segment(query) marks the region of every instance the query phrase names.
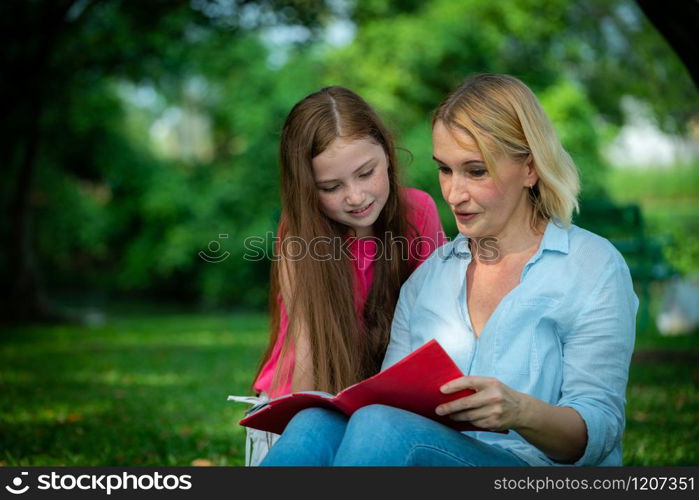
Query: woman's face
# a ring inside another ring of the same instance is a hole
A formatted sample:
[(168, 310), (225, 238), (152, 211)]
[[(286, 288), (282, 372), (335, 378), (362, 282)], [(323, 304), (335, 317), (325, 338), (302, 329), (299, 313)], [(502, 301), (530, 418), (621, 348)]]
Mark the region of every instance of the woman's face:
[(346, 225), (355, 230), (357, 237), (364, 237), (373, 235), (372, 228), (389, 196), (388, 160), (382, 147), (368, 138), (356, 139), (338, 137), (320, 154), (313, 158), (312, 163), (315, 182), (318, 192), (321, 209), (326, 216), (335, 221)]
[(528, 188), (536, 183), (538, 177), (531, 161), (518, 162), (503, 155), (497, 155), (494, 176), (489, 174), (483, 156), (472, 137), (464, 131), (449, 128), (438, 120), (433, 130), (433, 157), (439, 168), (439, 178), (443, 197), (454, 213), (459, 231), (468, 237), (477, 238), (488, 236), (502, 238), (519, 232), (529, 224), (529, 216), (532, 208), (528, 198)]

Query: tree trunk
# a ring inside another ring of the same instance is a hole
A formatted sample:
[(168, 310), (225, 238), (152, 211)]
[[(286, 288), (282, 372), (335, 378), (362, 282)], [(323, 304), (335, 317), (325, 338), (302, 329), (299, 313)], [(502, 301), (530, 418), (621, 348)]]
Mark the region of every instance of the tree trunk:
[(37, 4), (39, 22), (32, 26), (33, 13), (28, 13), (24, 20), (25, 25), (18, 19), (19, 28), (23, 31), (19, 36), (29, 42), (33, 36), (41, 39), (33, 55), (16, 61), (8, 79), (14, 77), (8, 84), (15, 86), (12, 93), (16, 96), (15, 102), (9, 102), (10, 115), (18, 129), (13, 135), (17, 140), (8, 139), (8, 149), (20, 152), (16, 155), (8, 154), (10, 161), (16, 158), (18, 162), (16, 190), (9, 207), (9, 230), (6, 238), (10, 296), (7, 305), (8, 319), (16, 321), (57, 321), (67, 318), (50, 304), (45, 293), (34, 251), (31, 198), (36, 170), (37, 159), (41, 141), (41, 122), (48, 79), (52, 52), (72, 2), (57, 4), (47, 3)]

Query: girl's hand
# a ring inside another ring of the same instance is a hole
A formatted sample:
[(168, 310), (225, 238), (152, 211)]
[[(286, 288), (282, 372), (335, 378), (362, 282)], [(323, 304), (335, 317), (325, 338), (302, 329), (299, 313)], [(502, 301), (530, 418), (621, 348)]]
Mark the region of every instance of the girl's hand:
[(522, 420), (526, 402), (524, 395), (512, 389), (495, 378), (472, 376), (463, 376), (447, 383), (440, 388), (441, 392), (445, 394), (450, 394), (466, 389), (474, 389), (476, 393), (441, 405), (436, 408), (436, 414), (441, 415), (448, 415), (455, 421), (468, 421), (477, 426), (490, 430), (503, 430), (517, 428)]

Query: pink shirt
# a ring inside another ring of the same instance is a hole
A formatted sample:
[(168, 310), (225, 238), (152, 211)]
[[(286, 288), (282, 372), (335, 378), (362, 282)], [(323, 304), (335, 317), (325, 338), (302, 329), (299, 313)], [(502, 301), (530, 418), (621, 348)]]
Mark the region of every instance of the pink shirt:
[[(416, 231), (409, 230), (408, 243), (408, 254), (411, 272), (437, 248), (447, 241), (439, 218), (434, 200), (425, 192), (412, 188), (403, 188), (404, 199), (407, 206), (407, 221)], [(281, 349), (286, 335), (289, 323), (287, 312), (280, 297), (279, 300), (280, 319), (278, 336), (270, 357), (263, 367), (254, 385), (254, 389), (257, 393), (264, 392), (273, 397), (291, 392), (291, 376), (293, 374), (294, 360), (293, 352), (291, 348), (285, 357), (280, 375), (285, 382), (280, 384), (278, 391), (271, 392), (271, 387), (277, 365), (280, 360)], [(376, 241), (372, 239), (355, 239), (348, 248), (355, 258), (352, 262), (355, 280), (355, 300), (360, 318), (373, 281), (374, 268), (373, 263), (376, 254)]]

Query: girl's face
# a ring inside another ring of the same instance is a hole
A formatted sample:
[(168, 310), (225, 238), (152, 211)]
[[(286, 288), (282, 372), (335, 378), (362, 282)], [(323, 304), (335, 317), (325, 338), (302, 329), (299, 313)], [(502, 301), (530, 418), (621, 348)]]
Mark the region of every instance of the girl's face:
[(326, 216), (353, 229), (359, 238), (373, 235), (372, 227), (388, 199), (389, 193), (388, 160), (382, 147), (368, 138), (358, 139), (337, 137), (325, 151), (313, 158), (312, 163), (315, 182), (318, 192), (321, 209)]
[(491, 176), (488, 171), (482, 154), (472, 137), (463, 131), (449, 128), (439, 120), (433, 128), (433, 157), (439, 168), (439, 177), (442, 193), (455, 216), (459, 231), (468, 237), (477, 238), (488, 236), (499, 238), (519, 233), (528, 226), (531, 205), (528, 199), (528, 188), (537, 183), (538, 177), (530, 159), (521, 163), (503, 155), (496, 155), (495, 175)]

